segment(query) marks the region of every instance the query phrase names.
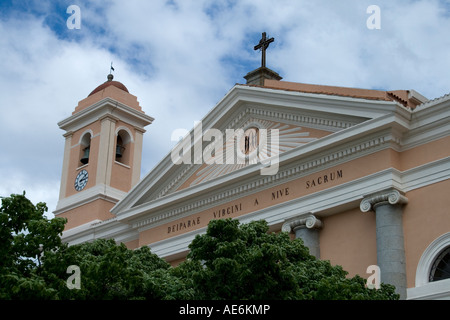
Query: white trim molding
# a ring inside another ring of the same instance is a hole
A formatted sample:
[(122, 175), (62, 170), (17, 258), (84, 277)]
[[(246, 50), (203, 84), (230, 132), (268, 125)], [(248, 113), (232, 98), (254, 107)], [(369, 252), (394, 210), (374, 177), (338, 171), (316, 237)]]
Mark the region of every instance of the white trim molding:
[(80, 206), (98, 199), (101, 199), (116, 203), (122, 199), (126, 196), (126, 192), (113, 188), (104, 184), (100, 184), (88, 189), (87, 189), (80, 193), (75, 194), (66, 198), (60, 199), (57, 204), (57, 206), (53, 213), (57, 215)]
[(431, 282), (425, 285), (420, 287), (410, 288), (407, 289), (407, 299), (410, 300), (450, 300), (450, 279), (445, 279), (447, 280), (442, 280), (434, 282)]
[[(425, 285), (429, 283), (429, 275), (434, 261), (439, 254), (446, 248), (450, 246), (450, 232), (449, 232), (442, 235), (436, 239), (426, 248), (421, 257), (418, 264), (416, 271), (415, 285), (418, 287)], [(449, 289), (450, 292), (450, 286)]]
[(59, 128), (68, 131), (74, 132), (97, 120), (101, 119), (106, 116), (112, 116), (116, 115), (126, 122), (142, 130), (146, 126), (152, 123), (154, 119), (146, 114), (109, 97), (107, 97), (78, 112), (59, 122), (58, 123)]
[(447, 232), (436, 239), (425, 249), (419, 261), (416, 271), (415, 286), (417, 287), (407, 289), (407, 293), (408, 299), (419, 299), (450, 300), (450, 279), (448, 279), (432, 282), (429, 281), (430, 272), (434, 262), (438, 255), (445, 249), (450, 246), (450, 232)]
[(82, 134), (80, 136), (78, 143), (76, 145), (72, 146), (72, 148), (77, 147), (77, 146), (82, 144), (82, 140), (83, 140), (86, 134), (90, 134), (90, 140), (92, 140), (94, 136), (94, 134), (92, 130), (93, 129), (86, 129), (88, 130), (84, 130)]
[(129, 137), (129, 141), (125, 141), (122, 143), (126, 144), (132, 142), (130, 143), (134, 143), (134, 137), (132, 133), (128, 127), (121, 125), (123, 126), (118, 126), (115, 130), (115, 136), (117, 137), (119, 133), (119, 131), (126, 131), (128, 133)]

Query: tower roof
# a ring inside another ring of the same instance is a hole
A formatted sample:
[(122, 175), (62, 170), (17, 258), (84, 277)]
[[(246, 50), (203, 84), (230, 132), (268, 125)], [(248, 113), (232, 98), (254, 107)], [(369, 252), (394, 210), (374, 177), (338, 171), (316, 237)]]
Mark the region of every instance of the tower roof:
[(120, 82), (116, 81), (113, 81), (113, 76), (112, 74), (108, 74), (107, 78), (108, 80), (93, 90), (88, 96), (90, 96), (110, 86), (114, 86), (128, 93), (130, 93), (129, 92), (125, 85)]
[(131, 94), (123, 83), (117, 81), (113, 81), (113, 75), (110, 73), (107, 78), (107, 81), (103, 83), (98, 86), (85, 98), (80, 101), (79, 102), (72, 114), (79, 112), (97, 103), (106, 99), (112, 99), (134, 109), (138, 111), (143, 112), (141, 107), (138, 102), (137, 97)]

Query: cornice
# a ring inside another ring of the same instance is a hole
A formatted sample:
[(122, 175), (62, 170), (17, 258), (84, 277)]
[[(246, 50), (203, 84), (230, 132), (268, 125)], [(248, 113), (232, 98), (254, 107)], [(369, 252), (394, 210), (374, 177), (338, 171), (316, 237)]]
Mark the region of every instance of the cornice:
[(418, 105), (414, 111), (414, 112), (418, 113), (430, 108), (431, 107), (435, 108), (437, 106), (447, 104), (447, 107), (449, 103), (450, 105), (450, 93), (449, 93), (435, 99), (430, 100), (425, 102), (420, 105)]
[(322, 112), (359, 117), (364, 118), (375, 118), (395, 111), (400, 108), (407, 113), (410, 112), (398, 103), (393, 101), (375, 100), (356, 98), (344, 96), (328, 95), (295, 91), (289, 91), (278, 89), (237, 85), (234, 88), (239, 91), (241, 100), (251, 102), (258, 103), (261, 105), (275, 105), (289, 107), (300, 108), (306, 111)]
[(74, 228), (64, 231), (62, 235), (62, 241), (72, 245), (89, 241), (92, 241), (99, 238), (114, 239), (117, 243), (130, 241), (138, 239), (139, 237), (137, 230), (131, 228), (130, 225), (119, 222), (115, 217), (104, 221), (99, 220), (95, 220)]
[(107, 116), (114, 116), (119, 115), (120, 118), (129, 122), (134, 126), (141, 128), (152, 123), (154, 119), (144, 113), (134, 109), (112, 98), (107, 97), (78, 112), (59, 122), (58, 125), (61, 129), (68, 131), (76, 131), (82, 127)]
[(66, 211), (71, 210), (78, 207), (96, 200), (101, 199), (111, 202), (116, 203), (125, 197), (126, 193), (117, 189), (107, 186), (103, 184), (100, 184), (85, 190), (80, 193), (75, 194), (69, 197), (65, 198), (59, 200), (56, 208), (53, 213), (56, 215), (60, 214)]
[[(415, 120), (415, 124), (413, 128), (404, 135), (402, 139), (402, 146), (401, 151), (403, 151), (446, 137), (450, 136), (450, 115), (446, 117), (444, 112), (440, 118), (434, 121), (420, 120)], [(416, 124), (420, 122), (420, 126)]]

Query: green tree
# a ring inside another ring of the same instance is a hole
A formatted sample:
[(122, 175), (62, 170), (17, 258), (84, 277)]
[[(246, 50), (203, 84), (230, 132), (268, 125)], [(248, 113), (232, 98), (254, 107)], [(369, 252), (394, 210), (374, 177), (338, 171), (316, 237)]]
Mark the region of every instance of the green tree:
[[(13, 194), (9, 197), (1, 197), (0, 218), (0, 299), (71, 299), (88, 300), (111, 299), (181, 299), (190, 293), (185, 287), (184, 282), (173, 274), (170, 265), (153, 253), (145, 246), (136, 250), (128, 250), (124, 244), (118, 244), (113, 240), (98, 239), (92, 242), (69, 246), (60, 240), (67, 219), (59, 218), (47, 219), (44, 214), (48, 209), (44, 202), (34, 205), (24, 194)], [(81, 289), (68, 289), (67, 282), (71, 274), (67, 272), (69, 266), (77, 266), (80, 271)]]
[(42, 266), (42, 256), (58, 248), (62, 245), (60, 236), (66, 221), (60, 218), (46, 219), (45, 214), (48, 209), (45, 203), (41, 202), (35, 205), (27, 198), (24, 191), (23, 194), (13, 194), (9, 197), (1, 197), (0, 218), (0, 299), (18, 299), (55, 298), (56, 291), (48, 287), (41, 276)]
[[(70, 246), (66, 246), (58, 251), (47, 254), (44, 259), (43, 275), (45, 279), (58, 293), (58, 299), (96, 300), (109, 299), (181, 299), (177, 285), (181, 287), (184, 283), (170, 274), (170, 265), (153, 253), (145, 246), (135, 250), (130, 250), (123, 244), (118, 244), (113, 240), (98, 239), (90, 243), (86, 243)], [(68, 289), (66, 280), (71, 276), (67, 272), (67, 268), (72, 265), (79, 267), (80, 271), (80, 289)]]
[(266, 221), (257, 221), (246, 224), (241, 224), (236, 220), (227, 219), (210, 221), (206, 234), (196, 236), (190, 246), (190, 252), (187, 260), (178, 266), (176, 271), (178, 275), (187, 281), (187, 285), (192, 290), (195, 299), (273, 299), (283, 300), (300, 299), (326, 300), (335, 299), (341, 300), (348, 299), (399, 299), (393, 286), (381, 283), (381, 288), (377, 290), (366, 288), (364, 279), (358, 275), (352, 278), (346, 277), (348, 273), (339, 266), (332, 266), (329, 261), (318, 260), (311, 255), (300, 239), (291, 240), (287, 233), (270, 233)]
[[(75, 299), (84, 300), (117, 299), (309, 299), (398, 299), (393, 286), (382, 284), (379, 290), (365, 288), (365, 279), (358, 276), (349, 279), (341, 266), (333, 266), (327, 261), (318, 260), (309, 254), (308, 250), (299, 239), (291, 240), (287, 233), (270, 233), (266, 221), (257, 221), (242, 225), (236, 220), (211, 220), (205, 235), (198, 235), (190, 245), (190, 252), (187, 259), (177, 267), (173, 267), (153, 253), (145, 246), (135, 250), (127, 249), (124, 244), (118, 244), (113, 240), (98, 239), (92, 242), (69, 246), (61, 242), (61, 236), (66, 220), (59, 218), (47, 219), (43, 214), (48, 210), (44, 203), (32, 204), (24, 194), (1, 198), (0, 217), (0, 299)], [(68, 289), (67, 282), (71, 274), (67, 272), (69, 266), (77, 266), (80, 271), (80, 289)]]

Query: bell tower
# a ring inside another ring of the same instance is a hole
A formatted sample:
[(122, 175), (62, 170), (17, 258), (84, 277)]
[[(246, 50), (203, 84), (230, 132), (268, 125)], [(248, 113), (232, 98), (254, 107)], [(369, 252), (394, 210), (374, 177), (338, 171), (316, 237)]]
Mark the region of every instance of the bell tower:
[(140, 179), (141, 159), (144, 127), (152, 123), (154, 119), (143, 112), (136, 97), (129, 93), (128, 89), (120, 82), (113, 80), (113, 75), (109, 74), (106, 81), (93, 90), (86, 98), (80, 101), (70, 116), (58, 123), (59, 128), (64, 130), (65, 143), (63, 164), (59, 200), (54, 215), (67, 218), (66, 230), (92, 223), (109, 219), (114, 217), (109, 211)]

